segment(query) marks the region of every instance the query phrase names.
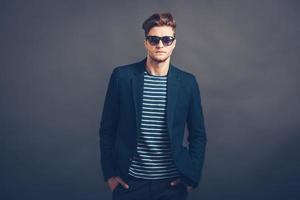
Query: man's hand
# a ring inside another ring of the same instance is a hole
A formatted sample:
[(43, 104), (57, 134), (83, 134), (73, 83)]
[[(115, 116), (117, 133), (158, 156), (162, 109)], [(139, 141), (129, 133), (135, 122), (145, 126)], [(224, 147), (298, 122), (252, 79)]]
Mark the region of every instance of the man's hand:
[(118, 177), (112, 177), (108, 179), (108, 185), (111, 191), (112, 191), (119, 185), (117, 184), (121, 184), (124, 188), (128, 189), (129, 187), (129, 185), (123, 181), (120, 177), (116, 176)]
[[(175, 186), (181, 182), (180, 178), (179, 178), (175, 180), (170, 183), (171, 186)], [(191, 192), (193, 188), (194, 187), (188, 186), (186, 186), (188, 192)]]

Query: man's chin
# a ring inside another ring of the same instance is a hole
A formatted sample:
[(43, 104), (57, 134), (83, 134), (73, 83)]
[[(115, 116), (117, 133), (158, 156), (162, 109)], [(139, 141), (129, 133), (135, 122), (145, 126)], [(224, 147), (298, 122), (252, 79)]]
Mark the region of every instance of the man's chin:
[(158, 63), (161, 63), (167, 61), (169, 57), (161, 58), (154, 57), (154, 59), (152, 56), (152, 60)]

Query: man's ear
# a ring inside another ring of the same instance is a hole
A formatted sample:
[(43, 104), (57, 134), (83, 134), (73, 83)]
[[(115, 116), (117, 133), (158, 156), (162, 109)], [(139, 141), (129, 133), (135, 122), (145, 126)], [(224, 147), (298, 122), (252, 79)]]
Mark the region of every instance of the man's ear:
[(147, 41), (148, 40), (144, 39), (144, 45), (147, 50)]
[(173, 42), (174, 47), (172, 48), (175, 48), (176, 44), (176, 40), (177, 42), (176, 38)]

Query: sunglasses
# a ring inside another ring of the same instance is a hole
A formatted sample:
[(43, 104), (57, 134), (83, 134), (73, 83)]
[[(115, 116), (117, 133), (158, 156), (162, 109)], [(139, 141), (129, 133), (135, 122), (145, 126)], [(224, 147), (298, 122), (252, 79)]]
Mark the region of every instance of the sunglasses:
[(155, 46), (159, 44), (160, 40), (161, 40), (164, 46), (168, 46), (172, 45), (172, 44), (175, 39), (175, 37), (169, 36), (165, 36), (161, 37), (157, 36), (147, 36), (146, 39), (152, 46)]

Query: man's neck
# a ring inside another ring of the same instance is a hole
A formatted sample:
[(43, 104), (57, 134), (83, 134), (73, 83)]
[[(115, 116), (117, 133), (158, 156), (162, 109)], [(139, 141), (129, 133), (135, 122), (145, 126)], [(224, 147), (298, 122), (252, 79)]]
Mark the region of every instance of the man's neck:
[(147, 56), (146, 66), (148, 73), (150, 73), (152, 75), (159, 76), (163, 76), (167, 75), (169, 68), (170, 60), (170, 56), (166, 61), (162, 62), (157, 62), (153, 60), (148, 57)]

